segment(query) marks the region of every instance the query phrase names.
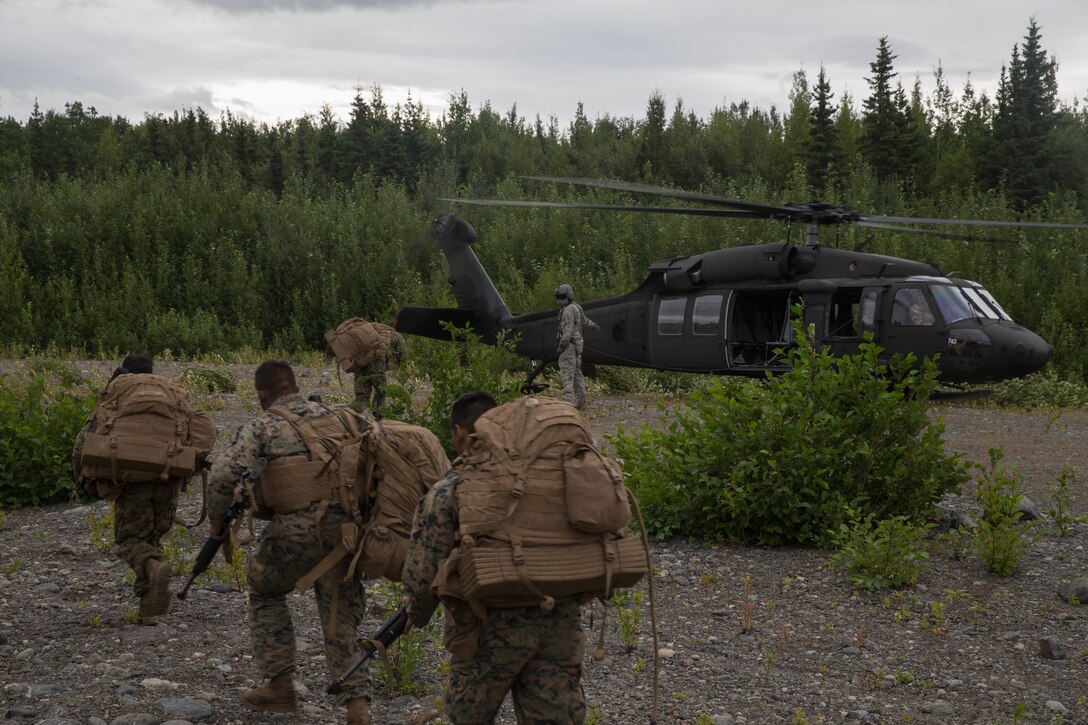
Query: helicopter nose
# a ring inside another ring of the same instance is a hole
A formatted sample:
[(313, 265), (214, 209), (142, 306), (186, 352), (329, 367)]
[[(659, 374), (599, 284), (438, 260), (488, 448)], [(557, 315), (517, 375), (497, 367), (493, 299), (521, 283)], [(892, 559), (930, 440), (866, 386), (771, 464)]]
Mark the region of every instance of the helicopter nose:
[(1055, 349), (1039, 336), (1023, 327), (993, 326), (986, 330), (991, 340), (996, 370), (1007, 371), (1007, 375), (1017, 377), (1030, 374), (1043, 368), (1053, 355)]

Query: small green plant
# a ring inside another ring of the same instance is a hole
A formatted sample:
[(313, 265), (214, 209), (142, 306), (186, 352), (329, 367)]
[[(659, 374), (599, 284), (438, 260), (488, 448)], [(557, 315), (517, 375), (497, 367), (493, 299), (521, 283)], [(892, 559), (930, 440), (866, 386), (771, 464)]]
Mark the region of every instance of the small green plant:
[(677, 702), (684, 702), (688, 700), (690, 696), (686, 691), (677, 691), (672, 694), (672, 699)]
[(928, 523), (919, 524), (911, 522), (906, 516), (897, 516), (874, 522), (874, 513), (860, 515), (852, 510), (848, 512), (850, 523), (843, 523), (834, 538), (838, 549), (831, 557), (834, 567), (844, 570), (853, 585), (870, 591), (905, 585), (914, 585), (924, 562), (929, 556), (923, 545), (926, 537), (933, 525)]
[(122, 618), (127, 621), (134, 624), (139, 624), (141, 620), (141, 616), (136, 608), (130, 607), (123, 613)]
[(895, 622), (902, 624), (910, 621), (912, 616), (911, 611), (908, 605), (904, 603), (899, 610), (895, 611), (894, 618)]
[(708, 587), (718, 583), (721, 577), (715, 572), (705, 572), (700, 575), (700, 582), (704, 587)]
[(915, 678), (914, 674), (908, 670), (904, 670), (898, 667), (895, 676), (897, 681), (901, 684), (910, 684)]
[(1053, 495), (1054, 506), (1048, 512), (1056, 534), (1061, 537), (1069, 536), (1072, 532), (1072, 527), (1077, 518), (1072, 512), (1073, 500), (1071, 491), (1075, 488), (1076, 478), (1075, 468), (1067, 467), (1058, 476), (1056, 490)]
[(428, 655), (428, 643), (433, 641), (436, 629), (434, 619), (424, 627), (415, 628), (397, 640), (388, 652), (391, 671), (387, 671), (384, 661), (375, 665), (373, 671), (375, 678), (392, 692), (399, 696), (424, 694), (424, 689), (414, 676)]
[(10, 562), (0, 565), (0, 573), (7, 575), (13, 574), (19, 571), (22, 566), (22, 560), (20, 556), (15, 556)]
[(696, 725), (713, 725), (714, 720), (709, 714), (705, 712), (701, 712), (698, 716), (696, 721)]
[(646, 661), (644, 657), (639, 657), (636, 661), (632, 668), (631, 673), (634, 675), (638, 675), (645, 671), (646, 665)]
[(587, 709), (586, 716), (584, 722), (585, 725), (600, 725), (601, 719), (601, 708), (597, 705), (590, 705)]
[(620, 630), (620, 638), (625, 651), (630, 652), (634, 650), (638, 643), (640, 633), (641, 615), (641, 606), (644, 599), (644, 593), (625, 589), (616, 592), (611, 599)]
[(96, 629), (101, 627), (102, 623), (101, 616), (96, 614), (87, 619), (88, 626)]
[(90, 542), (95, 549), (102, 552), (108, 551), (113, 543), (114, 516), (112, 507), (106, 509), (104, 515), (98, 516), (92, 508), (87, 515)]
[(809, 721), (806, 711), (801, 708), (795, 710), (792, 721), (791, 720), (792, 725), (808, 725)]
[(749, 575), (745, 575), (742, 588), (742, 614), (741, 631), (746, 634), (751, 632), (756, 626), (753, 619), (753, 614), (757, 606), (753, 592), (751, 577)]
[(945, 620), (946, 603), (934, 601), (929, 604), (929, 614), (923, 616), (922, 625), (930, 628), (933, 634), (940, 636), (943, 632), (942, 627)]
[(1032, 543), (1027, 534), (1028, 526), (1021, 521), (1019, 482), (1015, 474), (1008, 474), (1000, 463), (1004, 456), (1003, 447), (989, 449), (990, 465), (988, 471), (980, 475), (977, 483), (975, 495), (982, 508), (982, 516), (974, 535), (976, 548), (991, 574), (999, 576), (1008, 576), (1012, 574), (1021, 558)]
[(765, 650), (763, 653), (763, 667), (765, 673), (769, 673), (774, 667), (777, 659), (775, 653), (769, 650)]
[(1022, 701), (1018, 701), (1014, 706), (1012, 715), (1013, 721), (1017, 723), (1021, 722), (1027, 713), (1025, 703)]

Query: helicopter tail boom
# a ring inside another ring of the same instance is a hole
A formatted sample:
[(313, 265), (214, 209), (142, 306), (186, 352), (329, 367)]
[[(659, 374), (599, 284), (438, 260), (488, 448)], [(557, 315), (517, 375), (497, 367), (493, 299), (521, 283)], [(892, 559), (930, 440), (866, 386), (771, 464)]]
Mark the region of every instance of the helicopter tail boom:
[(469, 223), (453, 214), (448, 214), (436, 220), (431, 229), (447, 261), (449, 271), (448, 280), (459, 307), (453, 308), (404, 307), (397, 314), (397, 331), (438, 339), (450, 340), (449, 333), (441, 324), (447, 322), (459, 327), (471, 324), (475, 332), (488, 342), (494, 342), (499, 332), (510, 327), (513, 316), (470, 245), (476, 238), (476, 232)]

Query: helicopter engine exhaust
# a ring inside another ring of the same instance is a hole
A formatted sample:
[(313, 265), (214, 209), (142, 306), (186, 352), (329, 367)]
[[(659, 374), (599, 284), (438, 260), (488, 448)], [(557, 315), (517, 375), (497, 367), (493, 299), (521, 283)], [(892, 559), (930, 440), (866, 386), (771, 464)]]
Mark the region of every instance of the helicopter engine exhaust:
[(772, 281), (789, 280), (798, 275), (808, 273), (816, 266), (816, 255), (811, 249), (794, 246), (788, 243), (770, 244), (719, 250), (674, 260), (664, 275), (664, 285), (669, 292), (684, 292), (694, 290), (709, 284), (732, 283), (756, 279)]

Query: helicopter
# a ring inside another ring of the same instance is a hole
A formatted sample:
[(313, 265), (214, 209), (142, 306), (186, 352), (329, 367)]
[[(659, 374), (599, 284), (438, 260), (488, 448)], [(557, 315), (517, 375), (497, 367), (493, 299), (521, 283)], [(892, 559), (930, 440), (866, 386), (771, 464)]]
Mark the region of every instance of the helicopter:
[[(939, 382), (954, 387), (972, 383), (990, 383), (1025, 376), (1043, 368), (1055, 352), (1045, 340), (1013, 319), (981, 283), (947, 276), (934, 265), (906, 259), (820, 245), (820, 227), (848, 224), (875, 229), (932, 234), (936, 232), (908, 225), (957, 225), (1026, 228), (1088, 229), (1088, 225), (943, 219), (864, 215), (837, 205), (820, 202), (767, 205), (620, 180), (533, 176), (526, 179), (679, 199), (704, 206), (643, 206), (473, 199), (442, 199), (459, 204), (587, 209), (670, 214), (694, 214), (739, 219), (763, 219), (805, 225), (804, 243), (781, 242), (738, 246), (652, 262), (643, 283), (626, 294), (581, 303), (585, 313), (600, 329), (584, 329), (583, 366), (610, 365), (695, 373), (760, 377), (786, 370), (788, 348), (794, 344), (796, 310), (815, 346), (837, 355), (855, 354), (868, 336), (883, 350), (882, 357), (912, 353), (919, 359), (936, 357)], [(453, 213), (436, 219), (431, 229), (446, 259), (457, 308), (402, 307), (396, 315), (399, 332), (450, 341), (449, 326), (470, 328), (486, 342), (513, 335), (516, 352), (538, 362), (526, 380), (528, 386), (545, 365), (557, 360), (557, 310), (512, 313), (471, 248), (477, 234), (469, 222)], [(944, 237), (972, 239), (961, 235), (940, 233)]]

